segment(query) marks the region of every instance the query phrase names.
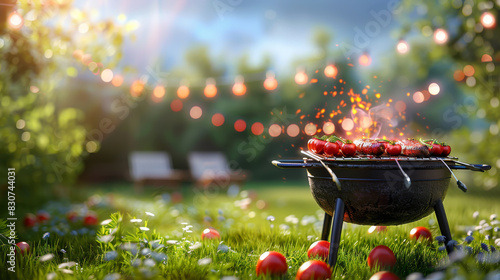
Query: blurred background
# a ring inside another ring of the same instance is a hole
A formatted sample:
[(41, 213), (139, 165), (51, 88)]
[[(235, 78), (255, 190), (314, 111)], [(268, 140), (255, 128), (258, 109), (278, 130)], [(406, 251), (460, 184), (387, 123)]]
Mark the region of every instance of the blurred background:
[[(362, 1), (348, 2), (308, 1), (183, 0), (161, 1), (98, 0), (92, 1), (51, 0), (33, 1), (0, 0), (0, 165), (2, 170), (13, 167), (17, 172), (16, 184), (30, 197), (53, 196), (80, 185), (108, 182), (131, 182), (129, 156), (135, 151), (163, 152), (169, 154), (173, 169), (189, 172), (189, 156), (193, 151), (218, 152), (225, 156), (232, 170), (245, 170), (247, 181), (273, 181), (304, 180), (303, 172), (280, 171), (271, 165), (272, 159), (301, 157), (299, 151), (313, 135), (333, 134), (345, 137), (435, 138), (452, 146), (452, 155), (468, 162), (491, 164), (492, 170), (468, 180), (477, 188), (492, 189), (498, 185), (500, 162), (499, 128), (500, 34), (497, 23), (500, 1)], [(0, 175), (3, 188), (7, 187), (6, 171)]]

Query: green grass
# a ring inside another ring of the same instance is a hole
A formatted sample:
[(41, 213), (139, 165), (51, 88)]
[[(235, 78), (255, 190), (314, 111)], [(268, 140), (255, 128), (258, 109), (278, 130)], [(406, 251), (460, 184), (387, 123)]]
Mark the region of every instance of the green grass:
[[(225, 192), (205, 192), (187, 187), (180, 190), (183, 195), (182, 203), (173, 204), (162, 199), (162, 194), (168, 190), (146, 188), (143, 193), (137, 195), (129, 184), (119, 184), (82, 188), (70, 199), (77, 203), (80, 197), (88, 197), (98, 192), (101, 202), (92, 208), (104, 219), (109, 219), (110, 213), (118, 211), (122, 214), (114, 214), (109, 224), (91, 229), (99, 236), (113, 236), (113, 240), (109, 242), (97, 242), (95, 233), (59, 236), (52, 232), (49, 238), (43, 239), (42, 234), (60, 226), (68, 232), (82, 227), (81, 223), (64, 225), (64, 208), (53, 203), (43, 208), (50, 210), (53, 218), (60, 216), (60, 221), (53, 226), (39, 227), (37, 232), (30, 230), (20, 231), (20, 237), (31, 245), (33, 252), (24, 256), (18, 255), (15, 275), (3, 269), (0, 275), (0, 279), (46, 279), (54, 274), (60, 279), (112, 279), (111, 275), (117, 272), (122, 279), (220, 279), (225, 276), (234, 276), (240, 279), (254, 279), (257, 259), (263, 253), (271, 250), (281, 252), (286, 258), (290, 268), (283, 279), (293, 279), (300, 265), (307, 260), (307, 250), (310, 244), (319, 239), (323, 215), (311, 195), (307, 184), (302, 182), (258, 182), (246, 184), (244, 192), (233, 198), (227, 196)], [(412, 272), (420, 272), (425, 275), (435, 272), (447, 257), (445, 252), (439, 250), (440, 244), (436, 241), (429, 243), (410, 240), (408, 236), (411, 228), (418, 225), (430, 228), (434, 236), (440, 235), (434, 214), (411, 224), (389, 227), (385, 233), (367, 234), (368, 226), (344, 224), (337, 265), (334, 279), (367, 279), (376, 271), (370, 271), (366, 263), (366, 258), (373, 247), (382, 244), (391, 248), (396, 256), (398, 264), (391, 270), (403, 279)], [(500, 190), (482, 191), (473, 188), (464, 194), (452, 185), (444, 202), (453, 238), (463, 245), (468, 227), (475, 226), (483, 219), (489, 221), (489, 216), (500, 212)], [(492, 261), (478, 262), (476, 258), (481, 251), (481, 242), (495, 246), (494, 241), (500, 237), (499, 233), (491, 229), (489, 241), (479, 232), (474, 233), (475, 240), (469, 245), (474, 251), (473, 255), (451, 265), (443, 271), (450, 280), (457, 273), (469, 279), (483, 279), (487, 273), (499, 269), (500, 263)], [(221, 241), (201, 241), (201, 231), (211, 225), (221, 233)], [(157, 257), (165, 255), (168, 259), (151, 262), (152, 254), (141, 255), (140, 250), (148, 247)], [(77, 264), (64, 271), (58, 268), (59, 264), (73, 261)], [(5, 263), (8, 246), (1, 247), (0, 262)], [(116, 258), (106, 261), (105, 254), (111, 251), (116, 251)], [(41, 262), (40, 255), (53, 254), (52, 260)], [(131, 218), (141, 218), (142, 222), (132, 223)], [(212, 261), (204, 265), (198, 262), (203, 259)], [(475, 211), (479, 212), (479, 218), (472, 217)], [(247, 207), (240, 207), (245, 202), (251, 201)], [(226, 253), (220, 243), (229, 247)], [(154, 216), (147, 215), (145, 211), (152, 212)], [(272, 214), (274, 221), (267, 220)], [(148, 227), (147, 232), (139, 227)]]

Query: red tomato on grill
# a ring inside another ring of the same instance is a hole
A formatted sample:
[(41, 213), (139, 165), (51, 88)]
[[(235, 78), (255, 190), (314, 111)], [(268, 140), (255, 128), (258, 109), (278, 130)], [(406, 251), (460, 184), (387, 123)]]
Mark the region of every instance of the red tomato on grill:
[(262, 275), (267, 275), (280, 276), (286, 274), (288, 267), (286, 261), (286, 259), (281, 253), (273, 251), (269, 251), (262, 254), (257, 262), (256, 268), (256, 272), (257, 276)]
[(296, 280), (317, 280), (330, 279), (332, 274), (330, 267), (324, 262), (317, 260), (309, 260), (300, 266), (297, 273)]
[(356, 145), (353, 143), (344, 143), (342, 146), (342, 153), (347, 157), (351, 157), (355, 155), (356, 153)]
[(444, 157), (448, 156), (451, 152), (451, 147), (448, 145), (442, 145), (442, 151), (441, 156)]
[(308, 140), (307, 145), (308, 150), (313, 151), (315, 150), (315, 142), (316, 138), (312, 138)]
[(338, 154), (340, 148), (338, 144), (334, 142), (330, 142), (328, 140), (324, 146), (323, 153), (324, 151), (325, 156), (330, 157), (332, 157)]
[(322, 154), (324, 150), (325, 145), (327, 142), (323, 140), (319, 139), (316, 139), (315, 144), (315, 148), (314, 146), (315, 152), (315, 153), (320, 154)]
[(442, 152), (442, 147), (441, 145), (436, 143), (433, 143), (431, 144), (432, 146), (429, 151), (430, 153), (430, 155), (435, 156), (441, 156)]
[(368, 265), (371, 269), (378, 265), (378, 266), (383, 267), (393, 267), (396, 263), (396, 258), (394, 254), (390, 248), (384, 245), (380, 245), (376, 247), (369, 253), (369, 255), (367, 261)]
[(388, 154), (392, 156), (399, 156), (401, 154), (402, 148), (400, 144), (393, 144), (387, 143), (385, 146), (385, 150), (387, 153)]

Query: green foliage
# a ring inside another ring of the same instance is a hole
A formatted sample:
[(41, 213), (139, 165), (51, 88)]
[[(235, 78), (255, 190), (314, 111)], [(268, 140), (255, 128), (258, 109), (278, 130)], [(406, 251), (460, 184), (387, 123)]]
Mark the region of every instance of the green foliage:
[[(85, 156), (86, 132), (82, 124), (85, 117), (82, 111), (59, 104), (62, 96), (74, 94), (65, 90), (65, 84), (70, 83), (82, 68), (76, 59), (78, 53), (91, 53), (90, 59), (109, 67), (114, 67), (119, 59), (120, 48), (126, 31), (126, 27), (115, 26), (111, 21), (92, 20), (89, 13), (72, 7), (72, 1), (59, 2), (55, 1), (19, 1), (19, 10), (24, 18), (24, 26), (19, 30), (6, 29), (0, 36), (0, 70), (0, 169), (15, 168), (17, 173), (16, 182), (18, 189), (26, 194), (25, 198), (49, 194), (50, 186), (59, 183), (72, 183), (83, 167), (81, 163)], [(88, 26), (89, 31), (82, 34), (76, 31), (83, 26)], [(2, 172), (0, 179), (4, 183), (6, 173)], [(101, 48), (103, 44), (107, 45), (106, 49)]]

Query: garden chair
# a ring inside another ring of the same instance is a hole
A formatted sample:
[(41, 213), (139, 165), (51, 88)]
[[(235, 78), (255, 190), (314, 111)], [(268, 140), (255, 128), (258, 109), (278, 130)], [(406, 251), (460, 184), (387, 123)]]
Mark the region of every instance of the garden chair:
[(143, 185), (152, 185), (161, 186), (178, 187), (183, 180), (187, 177), (184, 171), (176, 170), (172, 169), (172, 163), (170, 155), (165, 152), (150, 152), (134, 151), (129, 154), (129, 164), (130, 176), (137, 191), (142, 191)]
[(199, 186), (203, 188), (212, 187), (218, 187), (225, 188), (232, 184), (242, 185), (247, 177), (246, 172), (240, 170), (236, 171), (230, 169), (227, 159), (221, 152), (191, 152), (188, 157), (189, 164), (192, 178), (196, 183)]

